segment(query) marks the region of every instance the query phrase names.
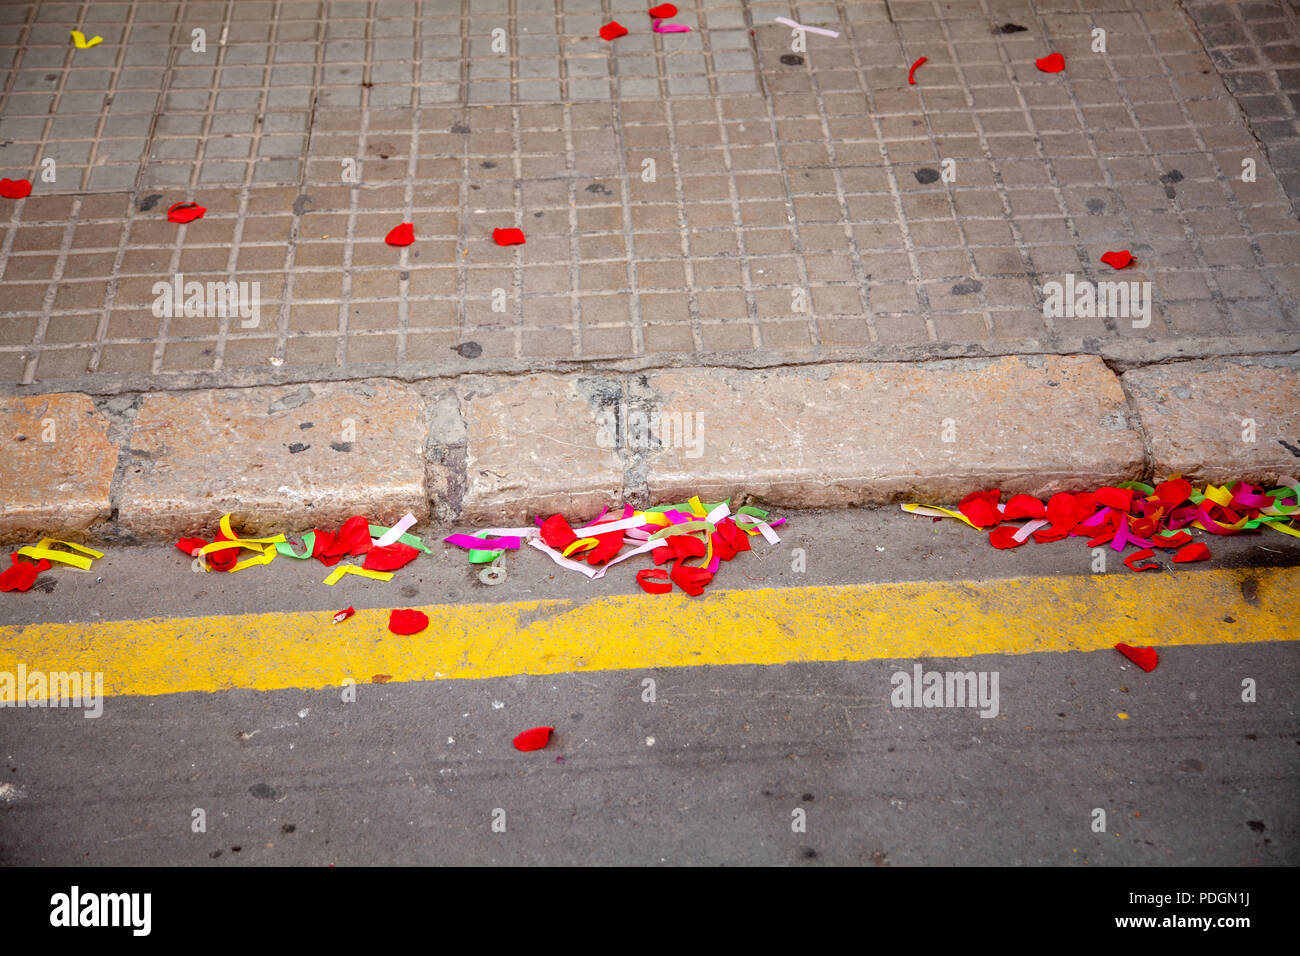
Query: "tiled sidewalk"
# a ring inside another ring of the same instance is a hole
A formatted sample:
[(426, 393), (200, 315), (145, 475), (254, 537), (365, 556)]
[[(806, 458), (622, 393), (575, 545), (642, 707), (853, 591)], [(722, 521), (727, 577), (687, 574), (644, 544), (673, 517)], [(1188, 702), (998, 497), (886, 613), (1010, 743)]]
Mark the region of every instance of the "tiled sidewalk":
[[(710, 0), (677, 3), (691, 34), (652, 34), (642, 0), (561, 0), (539, 15), (526, 0), (8, 3), (0, 7), (0, 174), (36, 182), (31, 199), (0, 202), (0, 381), (6, 391), (179, 387), (386, 375), (400, 377), (606, 365), (721, 364), (1072, 350), (1141, 354), (1294, 348), (1300, 323), (1300, 226), (1270, 163), (1290, 154), (1262, 151), (1188, 18), (1172, 0), (774, 3)], [(1153, 283), (1155, 303), (1149, 328), (1122, 319), (1044, 318), (1041, 286), (1050, 281), (1114, 278), (1097, 257), (1127, 247), (1139, 260), (1122, 278)], [(261, 316), (154, 316), (154, 283), (184, 280), (259, 282)], [(810, 35), (800, 55), (776, 15), (841, 30), (839, 39)], [(166, 222), (166, 207), (186, 198), (207, 206), (207, 217), (187, 227)], [(418, 241), (405, 250), (383, 244), (388, 229), (413, 221)], [(1033, 59), (1055, 49), (1067, 57), (1064, 74), (1039, 73)], [(519, 225), (528, 244), (499, 249), (490, 230)], [(616, 18), (632, 32), (608, 44), (595, 31)], [(104, 43), (75, 51), (67, 32), (77, 26)], [(1107, 55), (1090, 52), (1094, 27), (1107, 31)], [(1242, 159), (1257, 160), (1257, 181), (1241, 182)], [(56, 182), (39, 179), (47, 158), (56, 160)], [(190, 49), (197, 28), (205, 30), (206, 52)], [(907, 66), (927, 56), (910, 87)]]

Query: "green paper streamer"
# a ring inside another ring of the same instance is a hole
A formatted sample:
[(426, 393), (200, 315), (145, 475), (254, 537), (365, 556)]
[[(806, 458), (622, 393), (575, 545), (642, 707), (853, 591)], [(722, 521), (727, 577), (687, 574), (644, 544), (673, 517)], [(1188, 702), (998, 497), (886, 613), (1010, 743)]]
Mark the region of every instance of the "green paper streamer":
[(305, 553), (300, 554), (295, 552), (288, 541), (274, 543), (277, 553), (301, 560), (311, 558), (314, 552), (315, 532), (313, 531), (302, 536), (302, 540), (305, 547)]

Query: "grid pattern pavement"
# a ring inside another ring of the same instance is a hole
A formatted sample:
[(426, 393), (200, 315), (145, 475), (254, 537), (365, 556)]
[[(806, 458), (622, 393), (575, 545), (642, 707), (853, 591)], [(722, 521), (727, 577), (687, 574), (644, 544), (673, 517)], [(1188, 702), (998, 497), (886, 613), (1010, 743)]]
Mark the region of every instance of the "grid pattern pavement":
[(1275, 171), (1295, 208), (1300, 213), (1300, 0), (1250, 0), (1227, 2), (1220, 0), (1191, 0), (1186, 7), (1196, 23), (1203, 41), (1230, 91), (1234, 93), (1253, 133), (1265, 147)]
[[(691, 34), (652, 34), (642, 0), (461, 0), (10, 3), (0, 6), (0, 173), (35, 181), (33, 196), (0, 207), (0, 387), (81, 388), (254, 383), (292, 378), (562, 368), (574, 362), (767, 362), (842, 357), (1103, 349), (1117, 339), (1172, 344), (1260, 336), (1294, 345), (1300, 313), (1300, 229), (1284, 189), (1187, 16), (1172, 0), (1000, 0), (789, 3), (695, 0), (678, 4)], [(1139, 260), (1122, 278), (1153, 284), (1151, 326), (1137, 330), (1125, 318), (1045, 318), (1042, 285), (1055, 280), (1113, 278), (1098, 256), (1125, 247)], [(188, 281), (258, 282), (261, 318), (252, 328), (238, 315), (154, 315), (155, 285), (180, 274)], [(776, 15), (840, 30), (838, 39), (809, 34), (800, 53)], [(166, 207), (192, 198), (209, 211), (189, 227), (166, 222)], [(414, 222), (417, 243), (397, 250), (382, 240), (397, 222)], [(522, 226), (527, 245), (496, 247), (492, 228)], [(1033, 60), (1055, 50), (1067, 57), (1064, 74), (1039, 73)], [(632, 32), (608, 44), (595, 31), (615, 17)], [(75, 26), (104, 43), (76, 51), (67, 36)], [(1242, 158), (1258, 160), (1255, 182), (1241, 182)], [(1091, 52), (1095, 28), (1106, 30), (1107, 53)], [(909, 86), (908, 65), (928, 57)], [(39, 178), (52, 157), (56, 181)]]

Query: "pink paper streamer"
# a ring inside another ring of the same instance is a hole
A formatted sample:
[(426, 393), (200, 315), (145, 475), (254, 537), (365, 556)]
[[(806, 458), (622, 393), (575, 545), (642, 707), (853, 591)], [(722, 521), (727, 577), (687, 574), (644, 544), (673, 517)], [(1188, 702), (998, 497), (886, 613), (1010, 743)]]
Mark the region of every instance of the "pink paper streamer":
[(677, 33), (690, 32), (691, 27), (678, 24), (663, 24), (662, 18), (654, 18), (652, 21), (652, 27), (655, 33)]
[(477, 538), (466, 534), (454, 534), (443, 539), (446, 542), (467, 549), (485, 550), (518, 549), (521, 545), (521, 539), (517, 537), (503, 537), (484, 539)]

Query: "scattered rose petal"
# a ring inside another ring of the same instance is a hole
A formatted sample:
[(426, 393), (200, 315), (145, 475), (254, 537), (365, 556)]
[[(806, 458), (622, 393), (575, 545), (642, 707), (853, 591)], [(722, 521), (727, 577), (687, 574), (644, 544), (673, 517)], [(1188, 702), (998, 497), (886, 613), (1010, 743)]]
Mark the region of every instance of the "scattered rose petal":
[(650, 17), (655, 18), (666, 19), (674, 17), (678, 14), (678, 8), (670, 3), (664, 3), (649, 9), (648, 13)]
[(1172, 559), (1174, 563), (1187, 563), (1208, 560), (1211, 556), (1209, 549), (1204, 543), (1194, 542), (1179, 549), (1174, 555)]
[(179, 202), (170, 206), (167, 213), (169, 222), (184, 224), (203, 218), (207, 209), (193, 202)]
[(422, 631), (429, 626), (429, 617), (422, 612), (411, 609), (396, 609), (391, 612), (388, 628), (391, 632), (401, 635), (410, 635)]
[(554, 727), (533, 727), (519, 734), (513, 739), (513, 744), (516, 749), (525, 752), (540, 750), (546, 747), (554, 730)]
[(1035, 519), (1045, 518), (1046, 514), (1045, 507), (1039, 499), (1025, 494), (1016, 494), (1009, 499), (1002, 514), (1002, 520), (1008, 520), (1024, 518)]
[(599, 32), (601, 37), (607, 41), (611, 41), (616, 38), (627, 34), (628, 30), (616, 21), (612, 21), (600, 28)]
[(967, 496), (959, 504), (958, 508), (972, 523), (981, 528), (997, 525), (1003, 520), (1003, 515), (998, 510), (997, 505), (1000, 498), (1000, 490), (996, 489), (986, 492), (975, 492)]
[(1099, 260), (1117, 270), (1123, 269), (1129, 266), (1135, 259), (1127, 249), (1120, 251), (1109, 251), (1103, 254)]
[(32, 190), (32, 183), (25, 179), (14, 180), (7, 178), (0, 178), (0, 196), (10, 199), (20, 199), (29, 196)]
[(382, 547), (372, 547), (366, 554), (363, 569), (383, 571), (393, 571), (405, 566), (418, 557), (420, 552), (416, 549), (400, 542)]
[(1114, 648), (1146, 672), (1154, 670), (1158, 662), (1158, 655), (1155, 649), (1150, 647), (1134, 647), (1122, 642), (1116, 644)]
[(1040, 71), (1048, 73), (1058, 73), (1064, 70), (1065, 66), (1065, 61), (1063, 55), (1059, 53), (1052, 53), (1045, 57), (1036, 59), (1036, 66)]
[(402, 223), (390, 230), (385, 239), (386, 243), (393, 246), (403, 247), (411, 245), (414, 241), (413, 223)]
[(1028, 538), (1017, 541), (1014, 537), (1021, 529), (1012, 525), (1002, 525), (993, 529), (989, 535), (990, 543), (995, 547), (1001, 549), (1009, 549), (1018, 547), (1026, 542)]

